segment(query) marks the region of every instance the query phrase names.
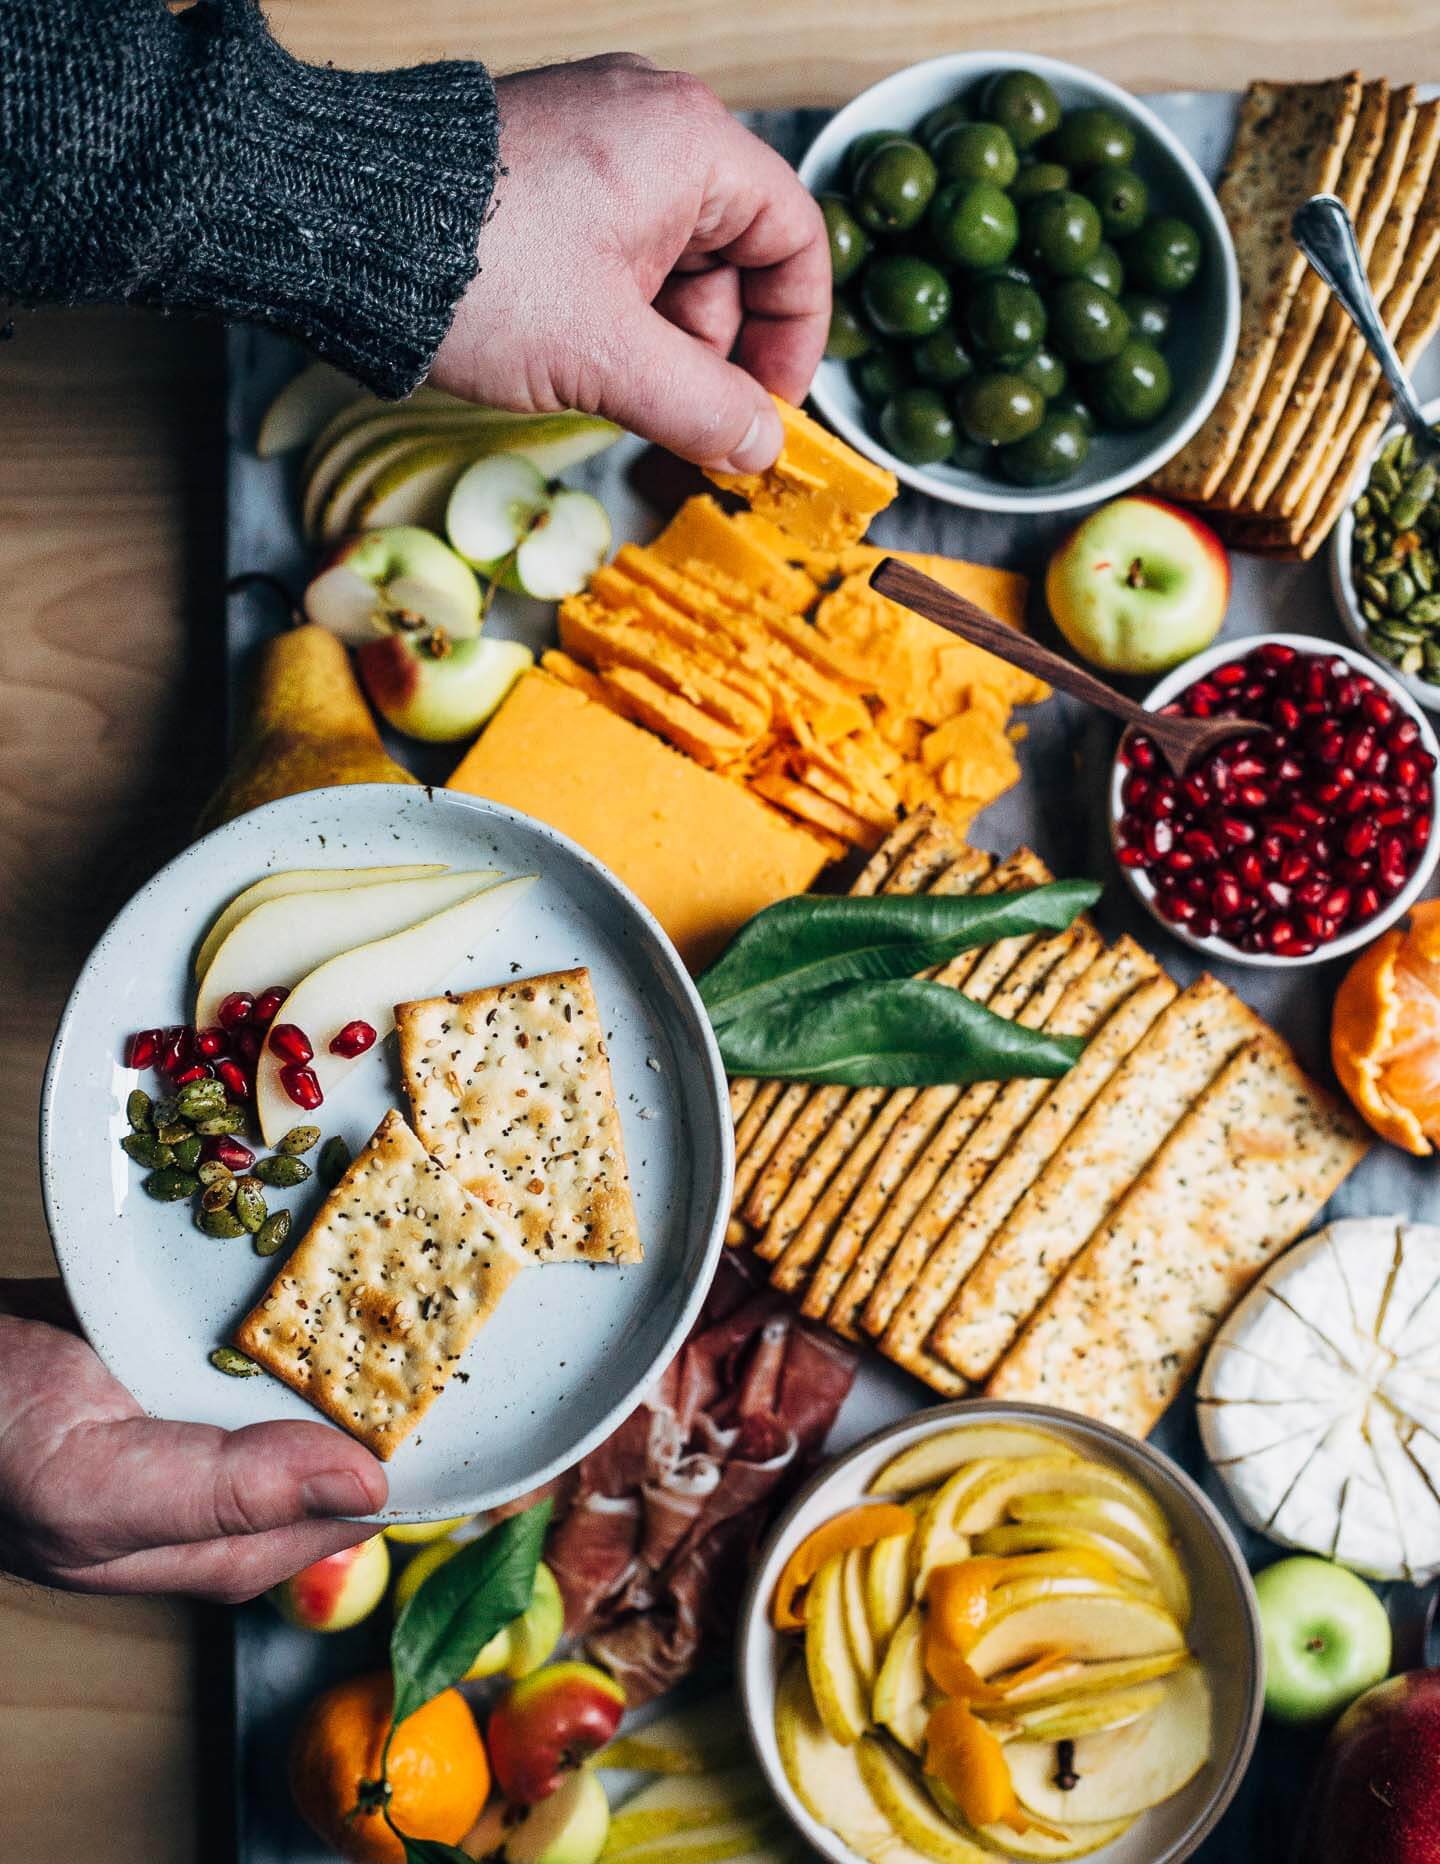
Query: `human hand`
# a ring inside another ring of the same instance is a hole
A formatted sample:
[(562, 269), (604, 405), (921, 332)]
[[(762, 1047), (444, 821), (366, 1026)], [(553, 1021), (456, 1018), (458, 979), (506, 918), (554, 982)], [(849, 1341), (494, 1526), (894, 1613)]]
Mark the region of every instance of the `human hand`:
[(470, 399), (523, 411), (581, 410), (603, 415), (699, 464), (756, 472), (772, 463), (781, 445), (781, 424), (764, 390), (798, 403), (820, 359), (828, 327), (832, 276), (821, 211), (785, 160), (740, 125), (700, 81), (625, 53), (524, 72), (499, 80), (502, 170), (479, 246), (480, 269), (463, 296), (430, 375), (434, 385)]
[(217, 1427), (152, 1420), (105, 1370), (91, 1349), (72, 1333), (39, 1320), (13, 1318), (13, 1311), (38, 1312), (35, 1291), (50, 1284), (0, 1282), (0, 1569), (67, 1590), (102, 1593), (185, 1593), (226, 1603), (240, 1603), (315, 1561), (369, 1537), (375, 1529), (331, 1518), (369, 1513), (382, 1506), (388, 1489), (382, 1468), (362, 1446), (318, 1422), (271, 1422), (226, 1433)]

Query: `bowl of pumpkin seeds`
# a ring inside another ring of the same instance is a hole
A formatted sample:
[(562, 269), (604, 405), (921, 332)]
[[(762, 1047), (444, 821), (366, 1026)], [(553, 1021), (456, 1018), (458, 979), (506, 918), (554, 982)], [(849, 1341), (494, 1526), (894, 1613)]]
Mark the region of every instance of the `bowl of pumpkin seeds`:
[[(1389, 669), (1423, 707), (1440, 713), (1440, 451), (1428, 456), (1411, 433), (1398, 425), (1386, 432), (1357, 482), (1358, 490), (1333, 531), (1331, 543), (1331, 582), (1341, 621), (1353, 642)], [(1423, 407), (1440, 440), (1439, 398)]]

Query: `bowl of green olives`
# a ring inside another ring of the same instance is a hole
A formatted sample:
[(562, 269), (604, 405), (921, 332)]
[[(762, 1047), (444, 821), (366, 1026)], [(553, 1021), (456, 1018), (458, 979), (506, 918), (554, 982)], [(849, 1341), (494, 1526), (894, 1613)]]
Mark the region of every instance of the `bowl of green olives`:
[(947, 55), (898, 71), (855, 98), (820, 131), (799, 170), (823, 206), (836, 290), (827, 352), (811, 391), (817, 409), (848, 441), (911, 485), (955, 505), (1000, 512), (1055, 512), (1112, 498), (1157, 470), (1199, 428), (1227, 380), (1238, 335), (1239, 285), (1233, 246), (1213, 192), (1187, 151), (1154, 113), (1118, 86), (1058, 60), (1000, 52)]

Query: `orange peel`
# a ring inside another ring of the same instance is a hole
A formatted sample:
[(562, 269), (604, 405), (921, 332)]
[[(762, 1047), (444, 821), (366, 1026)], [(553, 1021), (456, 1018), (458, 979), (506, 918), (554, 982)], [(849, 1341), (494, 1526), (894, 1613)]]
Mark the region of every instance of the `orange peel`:
[(1382, 1138), (1416, 1156), (1429, 1156), (1440, 1141), (1440, 900), (1413, 907), (1407, 926), (1390, 928), (1352, 964), (1337, 993), (1332, 1011), (1331, 1053), (1338, 1080), (1359, 1113)]
[(800, 1630), (805, 1624), (803, 1604), (797, 1609), (796, 1598), (829, 1558), (914, 1530), (915, 1520), (912, 1510), (895, 1503), (860, 1504), (824, 1521), (800, 1542), (787, 1560), (776, 1583), (771, 1609), (771, 1622), (777, 1630)]
[(975, 1716), (965, 1702), (951, 1698), (938, 1704), (927, 1719), (925, 1769), (946, 1787), (971, 1825), (982, 1828), (1003, 1822), (1018, 1833), (1027, 1830), (1028, 1823), (1020, 1809), (1000, 1740)]

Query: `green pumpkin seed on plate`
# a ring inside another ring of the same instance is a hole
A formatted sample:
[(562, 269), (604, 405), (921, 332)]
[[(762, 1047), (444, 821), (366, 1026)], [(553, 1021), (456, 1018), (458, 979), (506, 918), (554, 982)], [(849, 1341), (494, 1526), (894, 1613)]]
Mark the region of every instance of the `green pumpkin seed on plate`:
[(255, 1176), (264, 1184), (278, 1188), (290, 1188), (303, 1182), (311, 1176), (311, 1168), (298, 1158), (281, 1155), (258, 1159), (252, 1169)]
[(318, 1126), (301, 1124), (291, 1128), (279, 1141), (275, 1149), (277, 1153), (290, 1157), (297, 1157), (313, 1148), (318, 1142), (321, 1136), (321, 1130)]
[(209, 1356), (209, 1363), (217, 1370), (229, 1376), (246, 1378), (258, 1375), (261, 1369), (257, 1363), (233, 1347), (223, 1346), (214, 1350)]
[(247, 1175), (237, 1180), (234, 1190), (234, 1206), (235, 1214), (246, 1230), (252, 1233), (258, 1232), (266, 1220), (268, 1211), (261, 1183), (254, 1175)]

